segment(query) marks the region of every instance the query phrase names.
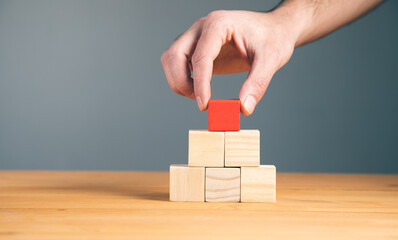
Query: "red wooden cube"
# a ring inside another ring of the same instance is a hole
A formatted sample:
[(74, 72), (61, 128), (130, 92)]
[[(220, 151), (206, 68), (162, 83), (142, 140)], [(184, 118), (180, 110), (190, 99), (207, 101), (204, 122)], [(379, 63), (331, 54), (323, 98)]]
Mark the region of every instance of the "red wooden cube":
[(208, 103), (208, 131), (240, 131), (240, 100), (234, 99), (211, 99)]

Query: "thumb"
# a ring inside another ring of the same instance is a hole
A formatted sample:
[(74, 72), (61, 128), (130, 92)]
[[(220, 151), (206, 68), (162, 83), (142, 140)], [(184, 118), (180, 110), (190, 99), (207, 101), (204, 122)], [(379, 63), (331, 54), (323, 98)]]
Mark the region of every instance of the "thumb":
[(258, 54), (254, 56), (250, 71), (246, 80), (243, 84), (240, 91), (239, 96), (240, 101), (241, 99), (241, 111), (243, 115), (248, 116), (252, 114), (256, 106), (263, 96), (273, 76), (276, 71), (277, 63), (276, 58), (270, 54)]

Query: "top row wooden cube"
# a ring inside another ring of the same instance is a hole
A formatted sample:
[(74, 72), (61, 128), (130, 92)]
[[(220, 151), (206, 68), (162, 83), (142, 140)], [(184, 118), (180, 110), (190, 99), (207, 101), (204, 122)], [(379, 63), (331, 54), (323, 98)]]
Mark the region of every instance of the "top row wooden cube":
[(230, 167), (253, 166), (259, 166), (260, 162), (260, 134), (259, 130), (242, 130), (235, 132), (213, 132), (202, 130), (189, 130), (188, 166), (215, 167)]
[(240, 100), (232, 99), (211, 99), (208, 103), (208, 131), (240, 131)]

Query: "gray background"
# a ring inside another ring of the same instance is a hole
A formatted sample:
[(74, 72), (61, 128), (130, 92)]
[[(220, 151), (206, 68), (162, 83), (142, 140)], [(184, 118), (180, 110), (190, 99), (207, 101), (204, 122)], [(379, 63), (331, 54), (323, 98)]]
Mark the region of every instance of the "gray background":
[[(176, 95), (169, 89), (160, 64), (160, 55), (180, 33), (184, 31), (198, 18), (218, 9), (241, 9), (261, 11), (274, 7), (278, 1), (213, 1), (174, 0), (162, 1), (0, 1), (0, 169), (81, 169), (132, 170), (167, 170), (170, 163), (187, 163), (188, 129), (203, 129), (207, 127), (207, 113), (199, 112), (194, 101)], [(261, 164), (276, 164), (278, 171), (398, 173), (398, 90), (398, 1), (389, 1), (365, 17), (312, 44), (296, 49), (291, 61), (275, 75), (265, 96), (251, 117), (241, 117), (241, 128), (256, 128), (261, 130)], [(245, 74), (214, 76), (212, 84), (213, 98), (236, 98)]]

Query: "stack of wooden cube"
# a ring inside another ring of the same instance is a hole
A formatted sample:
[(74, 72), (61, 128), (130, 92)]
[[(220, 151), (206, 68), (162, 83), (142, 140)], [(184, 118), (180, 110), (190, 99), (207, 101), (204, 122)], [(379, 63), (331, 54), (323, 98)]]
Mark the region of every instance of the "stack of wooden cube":
[(260, 165), (260, 134), (259, 130), (240, 130), (240, 100), (215, 99), (217, 100), (210, 100), (208, 106), (208, 115), (209, 121), (208, 130), (189, 130), (189, 148), (188, 165), (184, 164), (176, 164), (170, 166), (170, 201), (229, 202), (276, 202), (276, 168), (272, 165)]

